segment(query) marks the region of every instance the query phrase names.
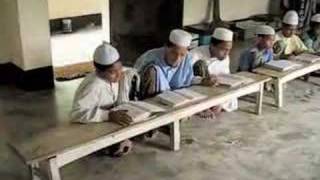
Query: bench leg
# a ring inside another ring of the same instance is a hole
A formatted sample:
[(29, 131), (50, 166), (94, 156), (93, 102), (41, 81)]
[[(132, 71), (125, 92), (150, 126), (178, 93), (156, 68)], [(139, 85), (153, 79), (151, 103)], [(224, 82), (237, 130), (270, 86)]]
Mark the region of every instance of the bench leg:
[(34, 163), (30, 165), (29, 165), (32, 178), (32, 180), (41, 180), (40, 172), (38, 171), (40, 171), (39, 168), (39, 163)]
[(261, 115), (262, 111), (263, 100), (264, 88), (264, 84), (263, 84), (259, 86), (261, 87), (260, 88), (256, 95), (256, 113), (257, 115)]
[(170, 126), (170, 145), (172, 150), (174, 151), (178, 151), (180, 148), (180, 120), (176, 120), (178, 121), (174, 121)]
[(284, 107), (283, 106), (283, 84), (277, 80), (277, 82), (276, 80), (274, 84), (275, 86), (275, 94), (276, 104), (278, 108)]
[(49, 179), (50, 180), (61, 180), (61, 178), (58, 164), (57, 163), (57, 158), (52, 158), (50, 159), (49, 159), (45, 162), (42, 164), (40, 165), (42, 166), (41, 169), (43, 169), (45, 171), (46, 175)]

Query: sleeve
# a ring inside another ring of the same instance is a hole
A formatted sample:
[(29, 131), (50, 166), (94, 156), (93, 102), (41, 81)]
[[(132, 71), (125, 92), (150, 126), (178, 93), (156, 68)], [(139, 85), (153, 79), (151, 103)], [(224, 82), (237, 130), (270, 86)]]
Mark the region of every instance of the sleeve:
[(99, 105), (99, 96), (100, 92), (98, 92), (92, 88), (84, 88), (83, 90), (78, 92), (75, 98), (73, 108), (71, 114), (72, 122), (81, 123), (96, 123), (106, 121), (108, 120), (109, 112), (108, 110), (102, 109), (104, 108)]
[(251, 53), (249, 53), (246, 51), (242, 53), (240, 57), (239, 64), (239, 71), (249, 71), (250, 69), (250, 59), (248, 58), (250, 58), (249, 54)]
[(194, 64), (198, 61), (201, 60), (200, 53), (199, 55), (198, 48), (196, 48), (190, 51), (192, 59), (192, 64)]
[(187, 57), (187, 63), (186, 74), (185, 85), (183, 86), (191, 86), (194, 79), (194, 75), (192, 61), (192, 56), (190, 53)]
[(223, 65), (223, 73), (228, 74), (230, 74), (230, 57), (228, 57), (225, 61)]
[(296, 42), (298, 47), (297, 48), (298, 53), (300, 53), (308, 50), (308, 49), (302, 40), (297, 36), (296, 38)]

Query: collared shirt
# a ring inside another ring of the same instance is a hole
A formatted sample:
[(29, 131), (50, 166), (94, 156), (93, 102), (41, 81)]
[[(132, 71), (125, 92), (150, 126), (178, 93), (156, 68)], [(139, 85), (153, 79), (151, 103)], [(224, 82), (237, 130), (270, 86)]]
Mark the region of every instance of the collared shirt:
[(256, 47), (252, 47), (247, 49), (241, 54), (239, 62), (239, 71), (251, 71), (256, 68), (272, 60), (273, 60), (273, 51), (270, 47), (270, 49), (266, 49), (260, 50)]
[(284, 44), (285, 48), (283, 54), (286, 55), (290, 55), (294, 53), (298, 53), (303, 52), (308, 50), (308, 49), (303, 42), (297, 35), (293, 35), (290, 37), (289, 38), (285, 37), (281, 31), (280, 30), (277, 34), (276, 32), (275, 41), (275, 42), (280, 41), (282, 41)]
[(193, 60), (193, 64), (195, 64), (197, 61), (202, 60), (206, 62), (208, 69), (209, 74), (219, 75), (220, 74), (230, 74), (230, 60), (228, 55), (224, 60), (220, 60), (215, 57), (211, 57), (210, 48), (209, 44), (205, 46), (201, 46), (194, 49), (191, 52)]
[[(196, 48), (191, 51), (193, 58), (193, 63), (194, 65), (197, 61), (202, 60), (206, 62), (209, 74), (211, 75), (230, 74), (230, 61), (229, 56), (222, 60), (217, 59), (216, 57), (212, 57), (211, 54), (210, 50), (210, 46), (206, 45), (208, 46), (201, 46)], [(221, 104), (221, 105), (224, 110), (228, 112), (230, 112), (238, 109), (238, 102), (237, 98), (236, 98)]]
[(305, 32), (302, 37), (303, 41), (308, 49), (311, 51), (309, 52), (320, 52), (320, 38), (313, 34), (309, 31), (310, 32)]
[(109, 112), (108, 109), (113, 107), (118, 99), (119, 85), (118, 83), (111, 83), (98, 77), (96, 73), (88, 74), (77, 89), (74, 99), (71, 115), (72, 122), (86, 123), (90, 123), (107, 121)]
[(176, 89), (186, 87), (191, 85), (194, 78), (193, 72), (192, 61), (191, 53), (187, 53), (187, 54), (177, 67), (172, 67), (167, 64), (165, 60), (165, 55), (166, 47), (155, 49), (148, 51), (138, 58), (134, 67), (136, 68), (140, 75), (144, 74), (145, 70), (151, 66), (157, 69), (157, 92), (161, 92), (167, 90)]

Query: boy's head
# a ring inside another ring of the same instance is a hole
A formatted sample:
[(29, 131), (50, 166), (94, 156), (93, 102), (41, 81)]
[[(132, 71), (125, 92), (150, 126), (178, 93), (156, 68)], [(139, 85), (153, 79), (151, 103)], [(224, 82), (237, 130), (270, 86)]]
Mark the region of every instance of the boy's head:
[(188, 49), (190, 45), (192, 40), (192, 36), (188, 32), (178, 29), (174, 29), (176, 30), (172, 30), (169, 37), (169, 41), (166, 44), (166, 48), (165, 57), (167, 64), (173, 67), (175, 67), (179, 65), (184, 58), (188, 53)]
[(233, 33), (231, 30), (224, 28), (216, 28), (213, 34), (211, 39), (210, 50), (211, 55), (215, 57), (219, 60), (224, 60), (229, 54), (232, 48), (233, 42)]
[(275, 30), (271, 27), (266, 25), (261, 25), (263, 26), (259, 26), (256, 30), (256, 36), (257, 34), (256, 43), (257, 47), (263, 49), (268, 49), (273, 47), (274, 38), (275, 34)]
[(316, 36), (320, 36), (320, 14), (315, 14), (317, 15), (312, 16), (310, 24), (310, 27), (313, 32)]
[(286, 37), (290, 37), (295, 34), (295, 32), (297, 29), (299, 22), (299, 17), (296, 11), (290, 10), (292, 11), (288, 11), (283, 18), (282, 25), (282, 34)]
[(96, 48), (94, 55), (94, 64), (96, 71), (99, 75), (101, 77), (113, 83), (118, 82), (121, 80), (122, 76), (122, 64), (120, 60), (119, 61), (120, 56), (117, 50), (109, 44), (106, 42), (102, 42), (104, 43)]

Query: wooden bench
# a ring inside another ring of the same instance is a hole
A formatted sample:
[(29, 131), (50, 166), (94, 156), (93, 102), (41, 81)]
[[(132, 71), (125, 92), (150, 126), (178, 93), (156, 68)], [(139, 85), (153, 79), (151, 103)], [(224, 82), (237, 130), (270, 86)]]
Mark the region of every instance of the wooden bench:
[(265, 68), (266, 67), (261, 67), (254, 70), (254, 72), (260, 74), (268, 76), (273, 78), (272, 83), (274, 84), (275, 88), (274, 95), (276, 106), (279, 108), (283, 107), (283, 101), (284, 97), (283, 92), (283, 85), (288, 82), (308, 74), (319, 70), (320, 68), (320, 62), (315, 62), (317, 63), (307, 64), (302, 64), (302, 66), (301, 67), (297, 69), (284, 72), (281, 72)]
[[(127, 127), (122, 127), (116, 124), (108, 122), (99, 124), (89, 124), (85, 125), (75, 124), (57, 127), (38, 134), (21, 142), (13, 142), (11, 145), (30, 167), (34, 179), (36, 179), (36, 169), (40, 169), (45, 170), (45, 174), (51, 180), (61, 180), (59, 169), (68, 164), (76, 160), (102, 149), (125, 140), (158, 128), (163, 126), (170, 125), (170, 146), (172, 150), (176, 151), (180, 149), (180, 119), (184, 119), (209, 108), (213, 106), (219, 105), (229, 100), (250, 94), (257, 93), (256, 109), (256, 113), (260, 114), (262, 110), (262, 103), (264, 83), (272, 79), (265, 76), (249, 73), (239, 73), (255, 80), (256, 81), (237, 89), (228, 89), (220, 87), (202, 87), (198, 86), (190, 87), (196, 91), (208, 95), (207, 99), (187, 105), (183, 107), (175, 108), (169, 110), (165, 113), (152, 118), (147, 121)], [(154, 101), (153, 98), (147, 101)]]

